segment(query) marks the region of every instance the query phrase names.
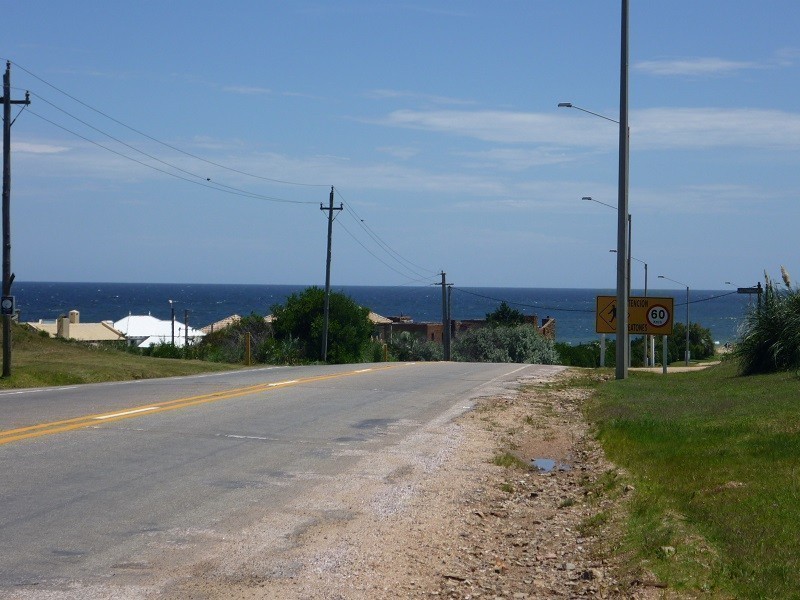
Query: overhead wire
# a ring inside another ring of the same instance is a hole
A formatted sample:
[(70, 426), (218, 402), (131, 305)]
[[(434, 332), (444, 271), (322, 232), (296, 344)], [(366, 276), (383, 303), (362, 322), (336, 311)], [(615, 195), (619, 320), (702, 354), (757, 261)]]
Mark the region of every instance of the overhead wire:
[(88, 109), (135, 133), (172, 150), (216, 167), (250, 177), (270, 182), (288, 185), (308, 187), (328, 187), (328, 184), (298, 182), (259, 175), (240, 170), (199, 156), (156, 138), (138, 129), (131, 126), (92, 106), (40, 77), (18, 63), (10, 61), (16, 66), (32, 77)]
[(372, 241), (394, 261), (404, 269), (420, 277), (424, 280), (429, 278), (428, 275), (433, 275), (435, 271), (419, 265), (407, 259), (397, 252), (386, 242), (371, 228), (367, 224), (351, 203), (346, 201), (339, 190), (334, 187), (335, 193), (341, 198), (343, 205), (347, 210), (348, 214), (356, 223), (368, 236)]
[(407, 280), (411, 283), (416, 283), (429, 280), (433, 278), (424, 277), (419, 279), (410, 278), (407, 274), (402, 272), (385, 261), (373, 252), (356, 237), (343, 223), (339, 223), (340, 227), (358, 244), (369, 254), (385, 266)]
[[(224, 184), (165, 160), (132, 145), (78, 117), (39, 94), (32, 93), (36, 98), (85, 126), (136, 153), (167, 168), (162, 168), (138, 159), (91, 139), (40, 114), (29, 109), (32, 115), (78, 138), (120, 157), (174, 178), (207, 188), (238, 196), (275, 202), (295, 204), (316, 204), (316, 201), (299, 201), (261, 194)], [(413, 283), (433, 281), (435, 272), (406, 259), (381, 238), (365, 221), (351, 203), (345, 201), (338, 189), (334, 188), (335, 192), (342, 200), (348, 214), (374, 244), (404, 271), (399, 270), (385, 261), (358, 239), (353, 232), (340, 223), (343, 229), (369, 254), (389, 269)], [(89, 110), (157, 144), (191, 158), (224, 170), (261, 180), (281, 184), (308, 187), (327, 187), (329, 184), (305, 183), (259, 175), (238, 169), (204, 158), (161, 140), (129, 125), (80, 99), (37, 75), (22, 65), (12, 61), (14, 65), (35, 79)], [(408, 273), (412, 273), (415, 277), (409, 277)]]
[(228, 189), (207, 183), (188, 178), (166, 170), (129, 156), (84, 136), (61, 125), (45, 117), (28, 108), (29, 113), (46, 122), (66, 132), (116, 155), (151, 169), (181, 180), (203, 187), (235, 195), (283, 203), (302, 204), (314, 204), (316, 202), (292, 200), (255, 194), (250, 192), (242, 191), (235, 191), (235, 188)]
[(466, 290), (466, 289), (453, 286), (455, 291), (499, 302), (505, 302), (508, 304), (530, 308), (548, 310), (554, 312), (558, 311), (569, 312), (594, 313), (596, 309), (580, 309), (556, 307), (551, 307), (539, 305), (529, 304), (502, 299), (489, 296)]
[[(301, 204), (317, 204), (313, 201), (303, 201), (291, 200), (260, 194), (218, 182), (208, 177), (190, 171), (179, 166), (159, 158), (124, 141), (74, 115), (38, 94), (32, 93), (35, 97), (83, 125), (136, 152), (156, 162), (204, 182), (209, 182), (213, 185), (203, 183), (203, 187), (209, 187), (248, 197), (278, 202)], [(72, 134), (92, 143), (93, 141), (35, 113), (38, 117)], [(129, 156), (115, 151), (121, 157), (133, 160)], [(148, 167), (153, 166), (141, 161), (134, 161)], [(99, 147), (111, 151), (108, 147), (98, 143)], [(162, 169), (155, 169), (163, 173), (172, 174)], [(182, 176), (182, 180), (191, 181)]]

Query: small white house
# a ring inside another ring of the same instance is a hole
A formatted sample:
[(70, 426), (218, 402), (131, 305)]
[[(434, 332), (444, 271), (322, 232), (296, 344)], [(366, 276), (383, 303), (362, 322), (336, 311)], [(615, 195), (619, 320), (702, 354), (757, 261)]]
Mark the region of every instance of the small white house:
[(190, 327), (186, 328), (184, 324), (178, 321), (161, 320), (149, 315), (130, 315), (114, 323), (114, 329), (123, 333), (131, 344), (141, 348), (146, 348), (156, 345), (173, 343), (177, 347), (182, 347), (186, 344), (193, 345), (206, 334), (201, 331)]

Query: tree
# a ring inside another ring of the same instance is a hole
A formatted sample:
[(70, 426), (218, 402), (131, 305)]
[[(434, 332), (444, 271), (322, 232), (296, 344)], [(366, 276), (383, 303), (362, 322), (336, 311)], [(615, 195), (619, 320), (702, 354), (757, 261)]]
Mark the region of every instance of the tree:
[(272, 337), (271, 327), (262, 316), (255, 313), (251, 313), (226, 327), (214, 331), (203, 337), (197, 348), (209, 360), (220, 362), (242, 362), (244, 358), (248, 335), (250, 339), (251, 354), (254, 362), (263, 362), (267, 360), (263, 353), (258, 350), (268, 344)]
[[(317, 287), (311, 287), (298, 294), (292, 294), (287, 300), (285, 305), (276, 305), (272, 306), (274, 335), (277, 340), (297, 340), (300, 346), (302, 356), (307, 360), (317, 360), (321, 357), (324, 313), (324, 290)], [(330, 292), (329, 304), (328, 350), (327, 354), (328, 362), (341, 364), (361, 361), (369, 344), (373, 330), (368, 309), (361, 307), (346, 295), (338, 292)]]
[(486, 314), (486, 321), (488, 325), (492, 327), (505, 326), (515, 326), (524, 324), (525, 318), (521, 311), (511, 308), (504, 300), (495, 311)]

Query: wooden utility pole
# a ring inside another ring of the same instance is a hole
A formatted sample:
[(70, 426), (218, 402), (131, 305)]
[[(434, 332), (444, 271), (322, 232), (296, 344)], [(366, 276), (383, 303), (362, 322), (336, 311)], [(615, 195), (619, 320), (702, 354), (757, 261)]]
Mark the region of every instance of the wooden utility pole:
[(9, 377), (11, 373), (11, 322), (13, 317), (15, 305), (14, 299), (11, 295), (11, 287), (14, 277), (11, 271), (10, 211), (10, 192), (11, 174), (10, 157), (11, 105), (15, 104), (30, 105), (29, 93), (26, 92), (25, 100), (11, 100), (10, 72), (11, 62), (7, 61), (6, 69), (3, 79), (3, 175), (2, 202), (3, 254), (2, 285), (2, 300), (0, 304), (2, 308), (3, 324), (3, 377)]
[(320, 210), (328, 212), (327, 245), (326, 276), (324, 298), (323, 332), (322, 347), (322, 360), (327, 361), (329, 318), (330, 275), (332, 251), (332, 227), (334, 216), (334, 211), (342, 210), (344, 206), (340, 203), (340, 207), (334, 207), (334, 187), (331, 186), (329, 201), (329, 206), (325, 207), (321, 202), (320, 206)]

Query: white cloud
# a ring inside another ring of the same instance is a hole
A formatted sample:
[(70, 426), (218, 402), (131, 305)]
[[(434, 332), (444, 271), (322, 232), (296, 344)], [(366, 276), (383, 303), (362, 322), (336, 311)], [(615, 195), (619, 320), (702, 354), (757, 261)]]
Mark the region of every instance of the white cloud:
[(646, 148), (684, 148), (697, 149), (717, 147), (730, 147), (767, 149), (800, 147), (800, 114), (774, 110), (747, 109), (687, 108), (654, 108), (634, 112), (631, 121), (632, 148), (637, 145)]
[(439, 105), (474, 105), (474, 101), (455, 98), (410, 91), (387, 89), (376, 89), (368, 91), (366, 97), (376, 99), (399, 99), (397, 98), (417, 100)]
[(273, 90), (266, 88), (255, 86), (245, 86), (226, 86), (221, 89), (226, 92), (244, 95), (271, 95)]
[(657, 76), (685, 76), (728, 75), (742, 70), (766, 68), (766, 65), (751, 61), (734, 61), (713, 57), (701, 57), (684, 59), (641, 61), (633, 65), (633, 69)]
[(419, 154), (419, 149), (411, 147), (395, 146), (385, 146), (376, 148), (377, 151), (402, 160), (408, 160)]
[(68, 147), (58, 145), (23, 142), (14, 142), (12, 145), (12, 151), (16, 152), (34, 154), (55, 154), (68, 151)]
[[(637, 149), (736, 147), (774, 149), (800, 147), (800, 114), (774, 110), (748, 109), (722, 109), (712, 108), (655, 108), (632, 111), (629, 117), (631, 128), (631, 146)], [(381, 123), (385, 125), (444, 133), (496, 143), (545, 145), (552, 148), (567, 147), (611, 148), (617, 145), (617, 130), (614, 124), (595, 118), (579, 118), (548, 114), (494, 111), (423, 111), (401, 110), (390, 113)]]
[(594, 137), (594, 133), (599, 130), (608, 141), (613, 140), (613, 127), (600, 127), (591, 122), (582, 124), (582, 128), (577, 134), (572, 119), (554, 115), (504, 111), (461, 111), (453, 110), (431, 111), (397, 110), (389, 114), (382, 124), (386, 125), (447, 133), (493, 142), (512, 143), (542, 143), (553, 144), (578, 142), (580, 138)]

